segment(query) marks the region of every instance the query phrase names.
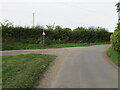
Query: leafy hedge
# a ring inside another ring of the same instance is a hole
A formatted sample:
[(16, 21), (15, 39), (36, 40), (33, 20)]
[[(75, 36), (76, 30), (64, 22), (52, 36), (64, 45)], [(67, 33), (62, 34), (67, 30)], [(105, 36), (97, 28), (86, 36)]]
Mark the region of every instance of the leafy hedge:
[(119, 52), (120, 52), (120, 30), (115, 30), (115, 31), (112, 36), (111, 38), (112, 44), (112, 46), (114, 49), (115, 50)]
[[(119, 21), (116, 28), (117, 30), (116, 29), (111, 37), (111, 40), (113, 49), (119, 52), (120, 52), (120, 22)], [(116, 4), (117, 8), (117, 12), (120, 12), (120, 2), (119, 2)], [(118, 20), (120, 19), (119, 17)]]
[(3, 38), (6, 37), (10, 37), (18, 39), (21, 38), (19, 39), (33, 38), (37, 38), (43, 35), (40, 34), (42, 33), (42, 29), (34, 29), (26, 27), (27, 28), (19, 27), (2, 27), (2, 34)]
[(59, 26), (53, 27), (49, 25), (45, 28), (40, 26), (35, 26), (34, 28), (26, 27), (14, 26), (10, 23), (7, 20), (5, 23), (1, 23), (2, 31), (3, 43), (8, 41), (8, 42), (10, 41), (26, 43), (31, 43), (36, 44), (40, 43), (41, 45), (42, 41), (42, 34), (43, 30), (44, 30), (46, 34), (45, 37), (45, 44), (49, 45), (51, 44), (68, 43), (87, 43), (104, 42), (108, 42), (110, 41), (110, 37), (111, 33), (106, 30), (105, 28), (97, 27), (91, 27), (87, 28), (83, 27), (79, 27), (73, 30), (70, 28), (63, 28)]
[[(52, 42), (68, 43), (74, 43), (79, 42), (84, 43), (88, 42), (86, 43), (102, 42), (106, 42), (110, 41), (110, 37), (111, 33), (109, 33), (106, 29), (98, 27), (96, 28), (92, 27), (88, 28), (79, 27), (73, 30), (72, 30), (68, 28), (58, 28), (58, 27), (52, 30), (46, 29), (44, 29), (44, 30), (46, 34), (45, 37), (46, 40)], [(35, 29), (30, 28), (16, 27), (2, 27), (2, 33), (3, 39), (8, 37), (18, 39), (20, 41), (24, 39), (26, 39), (26, 40), (23, 41), (30, 42), (27, 39), (31, 40), (33, 42), (31, 43), (36, 43), (37, 41), (42, 40), (42, 35), (43, 29), (39, 28), (33, 28)]]

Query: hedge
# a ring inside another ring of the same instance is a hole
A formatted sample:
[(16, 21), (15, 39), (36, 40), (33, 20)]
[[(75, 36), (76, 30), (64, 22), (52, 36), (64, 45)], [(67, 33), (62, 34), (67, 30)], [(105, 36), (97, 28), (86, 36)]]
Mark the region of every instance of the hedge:
[(115, 31), (112, 36), (111, 38), (112, 44), (112, 46), (114, 49), (115, 50), (119, 52), (120, 52), (120, 30), (115, 30)]
[(11, 27), (2, 26), (2, 31), (3, 43), (10, 38), (17, 39), (17, 41), (21, 41), (27, 43), (37, 43), (41, 42), (42, 38), (42, 34), (43, 30), (44, 29), (45, 33), (46, 33), (45, 38), (47, 42), (45, 43), (53, 43), (51, 42), (58, 43), (87, 43), (104, 42), (108, 42), (110, 41), (110, 37), (111, 33), (106, 30), (105, 28), (97, 27), (88, 27), (90, 28), (79, 27), (73, 30), (72, 30), (69, 28), (63, 28), (59, 26), (59, 27), (57, 26), (53, 29), (49, 30), (49, 29), (39, 28), (33, 28), (35, 29), (31, 28), (27, 27), (28, 28), (22, 27), (15, 27), (9, 26)]

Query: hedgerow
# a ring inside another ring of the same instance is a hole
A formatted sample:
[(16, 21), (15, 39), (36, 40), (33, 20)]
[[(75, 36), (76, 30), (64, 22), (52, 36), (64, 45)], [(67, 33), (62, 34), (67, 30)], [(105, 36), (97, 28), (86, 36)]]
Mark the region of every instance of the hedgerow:
[(120, 52), (120, 30), (116, 30), (112, 36), (112, 45), (114, 49), (115, 50), (119, 52)]
[[(116, 29), (111, 37), (111, 40), (113, 49), (119, 52), (120, 52), (120, 22), (118, 22)], [(116, 4), (117, 8), (117, 12), (120, 12), (120, 2)], [(120, 19), (119, 17), (118, 20)]]
[(10, 40), (7, 39), (11, 38), (9, 39), (14, 39), (15, 41), (15, 38), (17, 42), (28, 43), (41, 43), (42, 39), (42, 34), (43, 30), (44, 30), (46, 34), (45, 37), (45, 43), (49, 45), (49, 44), (64, 43), (86, 43), (103, 42), (108, 42), (110, 41), (110, 37), (111, 33), (106, 30), (105, 28), (97, 27), (88, 27), (90, 28), (79, 27), (73, 30), (69, 28), (63, 28), (59, 26), (57, 26), (54, 28), (35, 27), (33, 28), (27, 27), (13, 26), (9, 25), (11, 26), (2, 25), (2, 31), (3, 43), (8, 40), (9, 42)]

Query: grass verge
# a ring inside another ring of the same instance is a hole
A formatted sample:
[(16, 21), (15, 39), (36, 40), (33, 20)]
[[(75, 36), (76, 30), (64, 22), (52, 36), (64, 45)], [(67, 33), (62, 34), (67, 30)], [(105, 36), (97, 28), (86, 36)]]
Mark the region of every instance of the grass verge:
[(87, 46), (100, 45), (110, 44), (110, 42), (106, 42), (104, 43), (74, 43), (60, 44), (56, 44), (52, 45), (42, 46), (38, 44), (27, 44), (23, 43), (25, 44), (21, 43), (4, 43), (6, 44), (3, 43), (2, 51), (3, 50), (16, 50), (29, 49), (42, 49), (53, 48), (57, 48), (70, 47), (80, 47)]
[(116, 51), (111, 47), (110, 47), (107, 52), (108, 55), (115, 64), (120, 67), (120, 53), (119, 53)]
[(57, 57), (53, 55), (49, 55), (33, 54), (21, 54), (19, 55), (10, 55), (2, 56), (3, 60), (2, 58), (2, 70), (3, 68), (2, 75), (3, 73), (2, 82), (2, 87), (5, 88), (31, 88), (35, 82), (38, 78), (43, 72), (49, 64), (52, 61)]

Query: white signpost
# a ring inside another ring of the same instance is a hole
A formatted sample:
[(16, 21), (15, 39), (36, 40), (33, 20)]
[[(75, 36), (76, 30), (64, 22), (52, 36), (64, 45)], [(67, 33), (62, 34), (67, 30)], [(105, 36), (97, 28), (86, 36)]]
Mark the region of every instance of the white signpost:
[(42, 34), (44, 37), (45, 33), (45, 32), (43, 32)]
[(43, 39), (43, 45), (44, 43), (44, 36), (46, 35), (44, 31), (44, 29), (42, 33)]

